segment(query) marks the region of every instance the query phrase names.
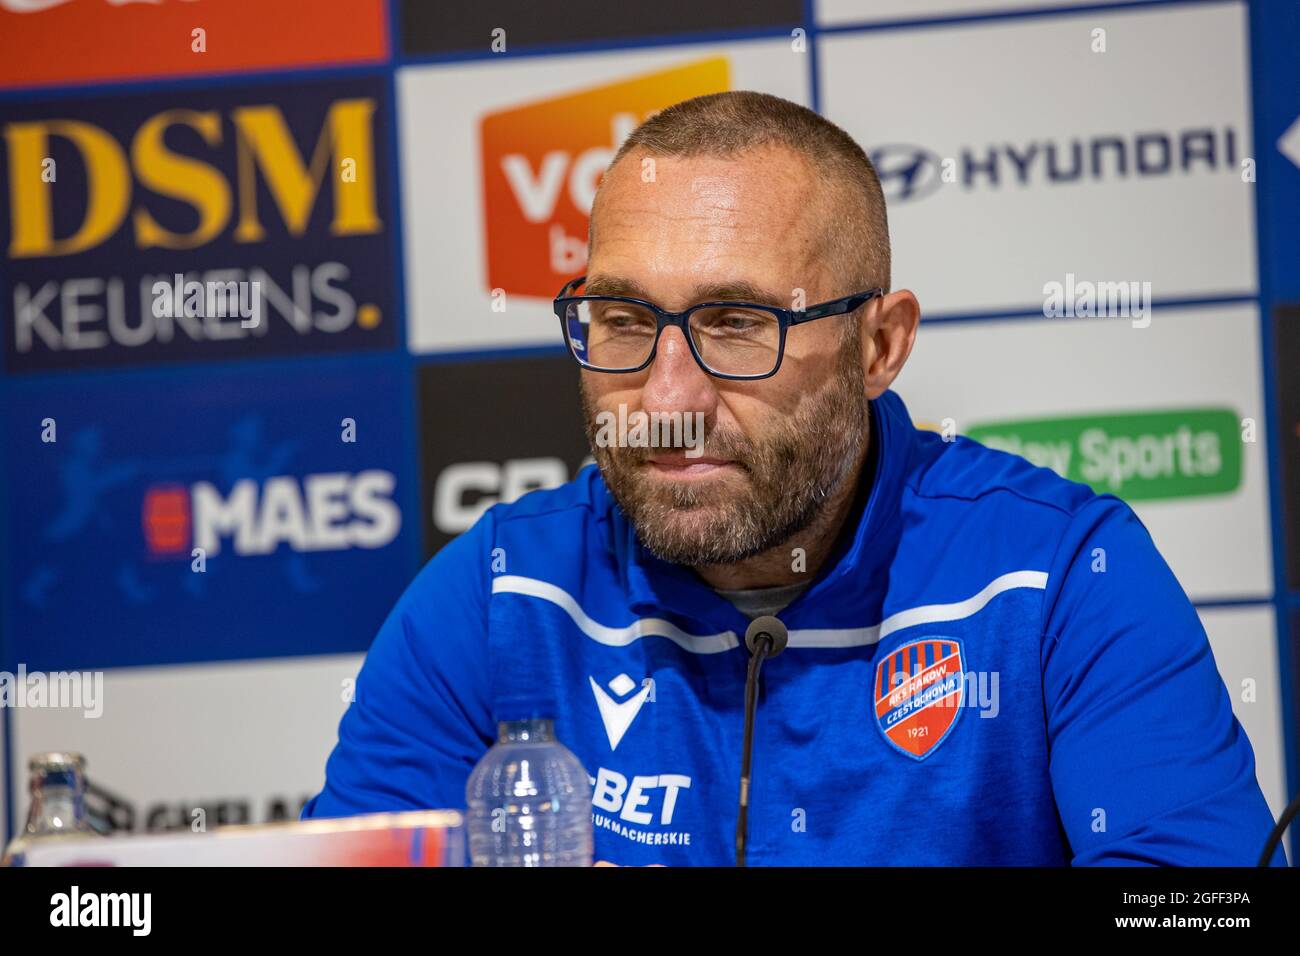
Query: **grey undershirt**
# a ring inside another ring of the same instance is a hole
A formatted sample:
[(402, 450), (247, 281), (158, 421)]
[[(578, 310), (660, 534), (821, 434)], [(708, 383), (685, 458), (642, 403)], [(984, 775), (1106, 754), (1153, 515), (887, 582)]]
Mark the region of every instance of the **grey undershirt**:
[(765, 615), (775, 615), (788, 606), (805, 591), (812, 581), (803, 581), (788, 585), (764, 588), (727, 590), (715, 589), (719, 595), (726, 599), (752, 620)]

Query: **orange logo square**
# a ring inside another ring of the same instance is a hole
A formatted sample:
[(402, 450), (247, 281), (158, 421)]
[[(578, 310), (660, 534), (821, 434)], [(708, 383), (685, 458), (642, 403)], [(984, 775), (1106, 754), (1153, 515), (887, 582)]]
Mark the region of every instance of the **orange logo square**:
[(488, 289), (503, 289), (506, 293), (550, 299), (567, 280), (586, 268), (589, 209), (601, 176), (626, 136), (650, 115), (685, 99), (730, 89), (727, 59), (718, 57), (490, 114), (480, 124)]

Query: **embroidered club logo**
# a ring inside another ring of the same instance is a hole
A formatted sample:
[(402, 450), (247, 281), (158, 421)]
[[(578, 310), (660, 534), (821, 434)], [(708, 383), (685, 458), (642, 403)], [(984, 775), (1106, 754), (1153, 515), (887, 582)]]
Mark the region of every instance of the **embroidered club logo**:
[(963, 645), (958, 639), (946, 637), (927, 637), (905, 644), (887, 655), (877, 665), (873, 692), (876, 723), (888, 743), (901, 752), (917, 760), (923, 760), (932, 753), (951, 731), (961, 713), (965, 690)]

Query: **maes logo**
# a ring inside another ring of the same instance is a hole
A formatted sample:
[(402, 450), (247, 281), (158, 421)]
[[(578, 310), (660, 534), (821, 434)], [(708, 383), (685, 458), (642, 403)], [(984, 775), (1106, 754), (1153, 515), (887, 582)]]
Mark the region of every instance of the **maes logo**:
[[(16, 105), (1, 119), (10, 201), (4, 239), (10, 312), (6, 348), (10, 367), (21, 370), (111, 364), (155, 358), (205, 358), (389, 344), (388, 238), (384, 233), (376, 128), (382, 89), (367, 80), (292, 91), (294, 109), (283, 109), (274, 99), (282, 91), (194, 92), (177, 104), (173, 96), (106, 100), (98, 104)], [(263, 307), (260, 321), (248, 324), (226, 315), (195, 315), (156, 307), (155, 283), (173, 283), (178, 274), (191, 281), (256, 287)]]
[(679, 101), (729, 89), (729, 66), (724, 58), (711, 59), (488, 115), (480, 123), (488, 288), (545, 299), (553, 297), (561, 285), (585, 268), (589, 212), (600, 177), (627, 135), (649, 116)]
[(391, 498), (396, 481), (390, 471), (372, 470), (353, 475), (343, 473), (271, 477), (262, 482), (246, 479), (236, 482), (227, 495), (208, 482), (197, 482), (188, 488), (179, 485), (157, 484), (147, 490), (142, 507), (142, 525), (149, 553), (158, 556), (190, 557), (192, 549), (202, 549), (206, 558), (218, 554), (227, 541), (240, 556), (271, 554), (282, 546), (300, 552), (382, 547), (393, 540), (400, 529), (401, 513)]

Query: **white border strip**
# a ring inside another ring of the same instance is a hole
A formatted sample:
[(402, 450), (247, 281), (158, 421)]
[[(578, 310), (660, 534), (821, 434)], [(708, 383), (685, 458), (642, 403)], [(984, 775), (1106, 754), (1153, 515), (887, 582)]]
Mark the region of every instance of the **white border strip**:
[(564, 610), (583, 633), (600, 644), (615, 647), (627, 646), (644, 636), (656, 636), (668, 638), (687, 651), (707, 654), (724, 652), (739, 646), (739, 640), (734, 632), (702, 636), (688, 634), (666, 620), (653, 618), (639, 619), (626, 627), (618, 628), (605, 626), (590, 618), (571, 595), (559, 587), (540, 580), (514, 575), (504, 575), (493, 578), (493, 593), (511, 593), (535, 597), (551, 602)]
[(1048, 572), (1024, 570), (1001, 575), (992, 581), (976, 595), (961, 602), (921, 606), (893, 614), (879, 625), (881, 639), (899, 630), (919, 625), (960, 620), (978, 613), (996, 596), (1006, 591), (1020, 588), (1045, 590), (1048, 582)]
[[(1049, 574), (1041, 571), (1022, 570), (1001, 575), (975, 595), (961, 602), (920, 606), (895, 613), (877, 625), (863, 628), (790, 630), (789, 646), (804, 648), (844, 648), (873, 645), (896, 631), (920, 625), (960, 620), (978, 613), (997, 595), (1013, 589), (1046, 589)], [(725, 652), (739, 646), (740, 638), (732, 631), (709, 635), (690, 635), (666, 620), (654, 618), (638, 619), (628, 626), (619, 628), (605, 626), (591, 619), (570, 594), (557, 586), (537, 579), (513, 575), (504, 575), (493, 578), (492, 592), (525, 595), (548, 601), (563, 609), (583, 633), (598, 643), (613, 647), (627, 646), (645, 636), (665, 637), (691, 653), (709, 654)]]

